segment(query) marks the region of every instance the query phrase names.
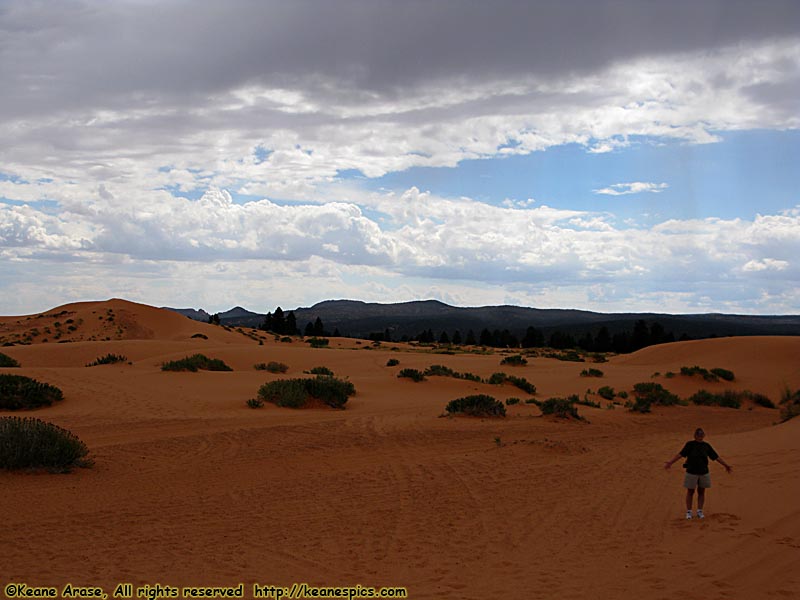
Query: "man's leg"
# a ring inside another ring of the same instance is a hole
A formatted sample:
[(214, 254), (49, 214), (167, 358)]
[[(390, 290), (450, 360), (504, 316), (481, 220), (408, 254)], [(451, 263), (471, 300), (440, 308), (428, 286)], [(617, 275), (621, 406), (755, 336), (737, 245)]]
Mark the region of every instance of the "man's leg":
[[(686, 507), (687, 511), (691, 511), (693, 502), (694, 489), (688, 489), (687, 487), (686, 494)], [(699, 494), (698, 498), (698, 502), (701, 496)]]

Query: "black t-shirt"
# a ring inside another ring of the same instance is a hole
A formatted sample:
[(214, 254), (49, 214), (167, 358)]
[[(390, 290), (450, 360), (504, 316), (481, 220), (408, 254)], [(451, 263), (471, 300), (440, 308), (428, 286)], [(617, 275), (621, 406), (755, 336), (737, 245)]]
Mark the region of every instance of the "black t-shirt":
[(704, 441), (700, 442), (693, 440), (686, 443), (680, 453), (681, 456), (687, 459), (684, 467), (689, 474), (698, 475), (704, 475), (709, 472), (708, 465), (708, 459), (717, 460), (718, 455), (709, 443)]

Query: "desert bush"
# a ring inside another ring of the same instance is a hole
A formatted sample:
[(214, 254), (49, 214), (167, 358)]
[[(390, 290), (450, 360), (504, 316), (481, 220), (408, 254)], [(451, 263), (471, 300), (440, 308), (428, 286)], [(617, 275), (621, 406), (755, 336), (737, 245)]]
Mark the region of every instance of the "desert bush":
[(524, 366), (528, 364), (528, 361), (521, 355), (511, 355), (513, 356), (508, 356), (502, 359), (500, 365), (520, 366)]
[(609, 386), (603, 386), (598, 389), (598, 395), (603, 398), (610, 401), (615, 397), (615, 393), (613, 388)]
[(398, 359), (391, 358), (393, 359), (389, 359), (386, 364), (387, 367), (391, 367), (396, 366), (400, 364)]
[(273, 373), (286, 373), (289, 368), (286, 364), (275, 361), (271, 361), (268, 363), (259, 363), (254, 366), (256, 370), (264, 370)]
[(282, 407), (299, 408), (305, 405), (311, 398), (319, 400), (334, 408), (343, 408), (350, 396), (355, 394), (355, 387), (351, 382), (333, 377), (327, 376), (318, 376), (314, 378), (299, 378), (287, 380), (278, 380), (262, 385), (258, 392), (258, 398), (263, 401), (270, 402)]
[(572, 396), (568, 398), (550, 398), (540, 403), (539, 406), (543, 415), (553, 415), (559, 418), (569, 418), (582, 419), (577, 410), (575, 404), (578, 400), (577, 396)]
[(310, 344), (312, 348), (324, 348), (329, 346), (329, 339), (313, 337), (305, 341)]
[(793, 392), (788, 387), (784, 389), (780, 403), (781, 409), (781, 421), (784, 422), (800, 415), (800, 389)]
[(309, 374), (320, 375), (333, 377), (336, 374), (332, 370), (328, 368), (323, 366), (318, 366), (320, 367), (315, 367), (306, 372)]
[(0, 409), (7, 410), (33, 409), (51, 405), (63, 399), (63, 394), (60, 389), (47, 383), (43, 383), (31, 378), (24, 376), (5, 374), (0, 374)]
[(127, 361), (127, 357), (110, 353), (98, 358), (94, 361), (86, 365), (88, 367), (110, 364), (114, 364)]
[(588, 369), (584, 369), (580, 374), (581, 377), (603, 377), (604, 373), (598, 369), (590, 368)]
[(398, 374), (398, 378), (407, 378), (411, 379), (416, 382), (422, 382), (425, 378), (424, 373), (416, 369), (410, 368), (403, 368)]
[(630, 410), (638, 412), (650, 412), (652, 404), (666, 406), (680, 403), (680, 399), (674, 394), (665, 389), (661, 384), (652, 382), (634, 384), (634, 394), (635, 400)]
[(710, 371), (712, 374), (726, 381), (732, 381), (736, 378), (732, 371), (722, 368), (712, 368)]
[(703, 379), (710, 382), (714, 382), (718, 381), (719, 377), (713, 373), (704, 368), (703, 368), (696, 365), (692, 367), (681, 367), (680, 371), (681, 375), (688, 376), (701, 375)]
[(446, 412), (450, 414), (461, 414), (470, 416), (485, 417), (505, 417), (506, 413), (505, 407), (503, 403), (488, 395), (482, 394), (477, 395), (472, 395), (456, 399), (449, 402), (446, 407)]
[(552, 358), (563, 361), (574, 362), (585, 362), (584, 358), (575, 350), (567, 350), (569, 351), (557, 352), (550, 352), (545, 354), (545, 358)]
[(2, 417), (0, 421), (0, 468), (7, 469), (43, 468), (66, 471), (75, 466), (86, 467), (91, 466), (91, 461), (87, 460), (88, 449), (82, 441), (70, 432), (52, 424), (34, 418)]
[(765, 395), (748, 391), (742, 392), (743, 396), (752, 401), (756, 404), (763, 407), (773, 409), (777, 407), (772, 400), (765, 396)]
[(248, 399), (246, 403), (248, 407), (254, 409), (263, 407), (264, 403), (263, 399), (257, 398), (251, 398), (253, 399)]
[(12, 368), (16, 367), (20, 367), (20, 363), (13, 358), (3, 353), (0, 353), (0, 367)]
[(505, 402), (507, 406), (515, 405), (520, 403), (520, 398), (512, 397), (511, 398), (507, 398)]
[(174, 361), (168, 361), (162, 365), (162, 371), (184, 371), (197, 372), (198, 370), (221, 371), (231, 371), (233, 370), (220, 359), (211, 359), (202, 354), (197, 354)]
[(423, 374), (426, 376), (437, 376), (456, 377), (458, 374), (453, 370), (448, 367), (441, 365), (432, 365), (427, 367)]
[(496, 372), (491, 375), (487, 381), (488, 384), (495, 385), (502, 385), (507, 381), (508, 377), (505, 373), (500, 372)]
[(719, 406), (737, 409), (741, 407), (741, 394), (733, 391), (726, 391), (722, 393), (712, 393), (706, 390), (700, 390), (689, 398), (689, 402), (699, 405), (710, 406)]

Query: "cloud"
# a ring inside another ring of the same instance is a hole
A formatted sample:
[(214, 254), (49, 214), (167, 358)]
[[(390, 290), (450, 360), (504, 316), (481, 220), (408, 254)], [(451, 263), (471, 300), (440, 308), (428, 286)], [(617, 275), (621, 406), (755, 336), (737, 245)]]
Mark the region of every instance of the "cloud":
[(749, 261), (742, 266), (742, 270), (746, 272), (779, 271), (783, 271), (787, 269), (790, 263), (787, 261), (765, 258), (766, 259), (754, 260)]
[(659, 193), (670, 187), (665, 183), (631, 182), (632, 183), (617, 183), (605, 188), (592, 190), (595, 194), (610, 195), (615, 196), (642, 193)]

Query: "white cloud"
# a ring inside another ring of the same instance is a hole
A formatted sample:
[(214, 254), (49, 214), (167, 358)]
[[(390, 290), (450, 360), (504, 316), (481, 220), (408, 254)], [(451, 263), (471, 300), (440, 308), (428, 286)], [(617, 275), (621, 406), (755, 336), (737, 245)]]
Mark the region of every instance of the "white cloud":
[(785, 271), (789, 266), (789, 262), (787, 261), (765, 258), (766, 259), (754, 260), (749, 261), (742, 266), (742, 271), (749, 272), (776, 271)]
[(666, 183), (633, 182), (629, 183), (617, 183), (605, 188), (592, 190), (595, 194), (610, 195), (615, 196), (642, 193), (658, 193), (663, 191), (669, 187)]

